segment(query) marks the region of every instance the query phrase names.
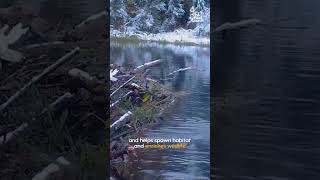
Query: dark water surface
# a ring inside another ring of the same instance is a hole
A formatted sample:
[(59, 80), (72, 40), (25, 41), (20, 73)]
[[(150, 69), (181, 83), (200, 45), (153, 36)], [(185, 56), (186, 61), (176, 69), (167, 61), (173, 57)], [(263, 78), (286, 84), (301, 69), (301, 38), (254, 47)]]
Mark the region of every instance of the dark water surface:
[(121, 64), (127, 67), (135, 67), (149, 61), (161, 58), (167, 61), (160, 66), (152, 69), (151, 77), (155, 79), (162, 79), (171, 72), (180, 68), (189, 67), (194, 67), (195, 69), (178, 74), (174, 80), (165, 82), (168, 88), (183, 94), (163, 116), (164, 120), (143, 135), (149, 138), (191, 138), (191, 142), (186, 149), (146, 149), (141, 152), (141, 157), (138, 161), (134, 162), (136, 168), (132, 177), (132, 179), (144, 180), (157, 179), (209, 179), (210, 173), (210, 108), (209, 104), (210, 100), (210, 58), (209, 54), (210, 49), (207, 47), (181, 46), (171, 45), (161, 45), (152, 43), (144, 44), (119, 44), (111, 43), (111, 63)]
[(213, 60), (217, 62), (214, 72), (214, 99), (215, 103), (214, 110), (214, 121), (216, 125), (213, 130), (214, 137), (214, 172), (216, 179), (268, 179), (272, 180), (293, 179), (320, 179), (320, 59), (320, 1), (316, 0), (303, 1), (299, 0), (261, 0), (257, 1), (247, 0), (239, 0), (236, 4), (222, 5), (216, 8), (225, 14), (219, 17), (219, 21), (235, 21), (248, 18), (259, 18), (266, 24), (228, 32), (224, 40), (218, 37), (215, 43)]

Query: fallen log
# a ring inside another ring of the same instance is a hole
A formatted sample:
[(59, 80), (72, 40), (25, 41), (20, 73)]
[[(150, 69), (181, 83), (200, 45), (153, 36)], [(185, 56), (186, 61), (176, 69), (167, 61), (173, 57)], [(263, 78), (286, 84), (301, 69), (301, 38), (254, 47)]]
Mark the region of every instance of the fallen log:
[(185, 71), (190, 70), (193, 68), (191, 67), (186, 67), (188, 68), (183, 68), (176, 70), (166, 76), (171, 76), (175, 74), (176, 73)]
[(0, 114), (2, 114), (5, 109), (13, 102), (19, 97), (32, 85), (37, 82), (42, 78), (54, 70), (60, 65), (64, 63), (71, 57), (78, 52), (80, 48), (78, 47), (76, 47), (76, 48), (59, 59), (53, 64), (48, 67), (39, 74), (40, 75), (35, 76), (26, 84), (19, 90), (6, 101), (5, 103), (1, 104), (0, 109)]
[(129, 121), (128, 117), (129, 117), (133, 114), (131, 113), (133, 112), (129, 111), (122, 116), (116, 121), (112, 124), (110, 126), (110, 131), (114, 131), (118, 129), (123, 125), (127, 123)]
[(145, 63), (135, 68), (134, 71), (136, 72), (144, 69), (158, 64), (164, 61), (161, 59), (157, 59), (159, 60), (150, 61), (152, 62)]
[(24, 123), (21, 125), (13, 131), (10, 132), (0, 137), (0, 144), (5, 144), (12, 140), (15, 137), (19, 135), (19, 133), (23, 132), (22, 131), (28, 127), (28, 123)]
[(213, 32), (218, 32), (226, 30), (230, 30), (239, 28), (246, 27), (252, 25), (261, 24), (262, 22), (261, 20), (257, 19), (249, 19), (245, 20), (240, 20), (242, 21), (232, 23), (228, 22), (225, 23), (216, 28)]
[(62, 156), (58, 158), (54, 161), (54, 162), (50, 164), (46, 167), (40, 172), (35, 175), (32, 179), (33, 180), (45, 180), (52, 176), (52, 174), (53, 174), (62, 170), (63, 167), (68, 166), (71, 164), (71, 163)]

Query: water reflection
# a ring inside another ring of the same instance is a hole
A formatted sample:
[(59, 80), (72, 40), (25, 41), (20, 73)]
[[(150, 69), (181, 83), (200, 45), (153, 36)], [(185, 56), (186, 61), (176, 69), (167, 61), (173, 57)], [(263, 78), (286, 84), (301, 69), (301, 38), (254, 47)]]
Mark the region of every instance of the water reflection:
[[(216, 175), (230, 179), (234, 176), (246, 179), (319, 179), (320, 147), (318, 142), (320, 124), (318, 111), (320, 107), (319, 98), (320, 87), (318, 81), (320, 76), (319, 49), (319, 33), (320, 26), (318, 9), (320, 2), (315, 0), (306, 1), (290, 0), (279, 1), (275, 0), (261, 1), (239, 0), (237, 9), (239, 10), (234, 19), (258, 18), (265, 22), (265, 25), (247, 28), (230, 32), (223, 42), (217, 44), (216, 59), (221, 63), (214, 74), (218, 77), (213, 100), (220, 100), (216, 109), (222, 109), (215, 113), (217, 128), (215, 132), (216, 140)], [(298, 16), (297, 11), (301, 12)]]
[(173, 108), (170, 108), (164, 115), (164, 121), (144, 134), (150, 138), (191, 138), (193, 142), (185, 149), (169, 149), (144, 150), (142, 153), (142, 158), (135, 163), (136, 167), (135, 173), (131, 179), (209, 179), (210, 171), (210, 108), (209, 104), (210, 76), (210, 49), (206, 47), (193, 46), (161, 45), (153, 43), (142, 43), (138, 44), (128, 43), (125, 44), (121, 43), (111, 42), (111, 63), (115, 63), (129, 67), (135, 67), (149, 61), (157, 59), (163, 59), (166, 61), (159, 67), (152, 68), (151, 76), (155, 79), (165, 79), (167, 74), (180, 68), (189, 67), (193, 67), (195, 70), (186, 71), (178, 74), (174, 80), (170, 81), (164, 81), (165, 84), (174, 91), (183, 91), (185, 95), (177, 101)]

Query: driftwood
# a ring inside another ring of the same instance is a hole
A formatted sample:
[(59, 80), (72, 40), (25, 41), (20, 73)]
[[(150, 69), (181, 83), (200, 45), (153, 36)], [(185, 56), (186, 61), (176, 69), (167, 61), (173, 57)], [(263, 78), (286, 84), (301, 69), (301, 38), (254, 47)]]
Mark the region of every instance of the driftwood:
[(132, 77), (120, 86), (114, 91), (111, 93), (110, 97), (111, 97), (119, 90), (131, 81), (137, 76), (134, 76)]
[(228, 22), (223, 24), (216, 28), (213, 32), (218, 32), (226, 30), (230, 30), (239, 28), (246, 27), (252, 25), (261, 24), (262, 22), (261, 20), (257, 19), (249, 19), (245, 20), (240, 20), (242, 21), (232, 23)]
[(13, 131), (10, 132), (0, 137), (0, 144), (5, 144), (12, 140), (15, 137), (25, 129), (28, 127), (28, 123), (24, 123), (21, 125)]
[(158, 64), (164, 61), (161, 59), (157, 59), (159, 60), (150, 61), (152, 62), (145, 63), (139, 66), (134, 69), (135, 72), (142, 70), (144, 70), (144, 69)]
[(110, 126), (110, 130), (112, 131), (116, 130), (123, 125), (127, 123), (129, 119), (127, 118), (133, 114), (131, 113), (133, 112), (129, 111), (122, 116), (116, 121), (112, 124)]
[(188, 68), (183, 68), (176, 70), (166, 76), (171, 76), (175, 74), (176, 73), (185, 71), (190, 70), (193, 68), (191, 67), (186, 67)]
[(19, 90), (6, 101), (5, 103), (1, 104), (0, 109), (0, 114), (13, 102), (19, 97), (30, 87), (35, 83), (39, 81), (42, 78), (54, 70), (60, 65), (64, 63), (71, 57), (78, 52), (80, 48), (78, 47), (76, 47), (76, 48), (59, 59), (53, 64), (48, 67), (39, 74), (40, 75), (35, 76), (26, 84)]
[(19, 62), (21, 61), (23, 57), (22, 53), (11, 49), (9, 49), (9, 45), (13, 44), (19, 40), (29, 29), (30, 28), (22, 28), (22, 24), (20, 23), (19, 23), (12, 28), (6, 36), (6, 32), (8, 31), (9, 27), (10, 26), (6, 25), (0, 29), (0, 59), (11, 62)]
[(76, 29), (84, 27), (84, 26), (90, 22), (100, 18), (104, 16), (105, 16), (109, 15), (107, 13), (107, 11), (103, 11), (96, 14), (92, 15), (91, 16), (87, 18), (83, 21), (74, 27), (76, 28)]
[(54, 161), (54, 162), (50, 164), (46, 167), (40, 172), (35, 175), (32, 179), (33, 180), (45, 180), (52, 176), (52, 174), (53, 174), (60, 171), (64, 167), (70, 165), (71, 163), (62, 156), (58, 158)]

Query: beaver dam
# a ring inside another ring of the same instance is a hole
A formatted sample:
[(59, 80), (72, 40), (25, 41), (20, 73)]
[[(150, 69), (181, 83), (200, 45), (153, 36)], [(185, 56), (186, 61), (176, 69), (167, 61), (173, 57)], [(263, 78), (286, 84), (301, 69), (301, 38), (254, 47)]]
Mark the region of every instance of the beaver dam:
[[(118, 66), (113, 64), (109, 67), (111, 68), (110, 74), (111, 84), (111, 102), (110, 106), (111, 112), (110, 116), (111, 122), (110, 128), (111, 138), (111, 164), (116, 170), (118, 175), (124, 176), (127, 170), (122, 167), (124, 166), (118, 167), (119, 161), (126, 162), (128, 161), (128, 154), (132, 152), (134, 154), (134, 149), (131, 149), (124, 139), (131, 135), (141, 130), (141, 128), (145, 127), (149, 124), (154, 122), (159, 118), (161, 118), (161, 114), (170, 104), (174, 103), (176, 96), (162, 85), (161, 83), (156, 80), (149, 78), (148, 75), (150, 71), (149, 67), (155, 66), (163, 62), (163, 59), (158, 59), (144, 64), (137, 67), (131, 71), (126, 72), (120, 71)], [(172, 78), (173, 74), (192, 69), (190, 68), (183, 68), (175, 71), (167, 76)], [(120, 141), (116, 142), (118, 138)]]
[[(165, 178), (184, 178), (185, 174), (206, 179), (209, 175), (209, 122), (209, 88), (210, 84), (209, 57), (209, 48), (205, 47), (141, 42), (127, 42), (111, 40), (110, 88), (110, 139), (111, 175), (116, 179), (138, 179), (158, 177)], [(179, 138), (192, 138), (190, 145), (185, 149), (170, 150), (170, 155), (165, 150), (155, 149), (134, 149), (128, 138), (144, 138), (164, 139)]]

